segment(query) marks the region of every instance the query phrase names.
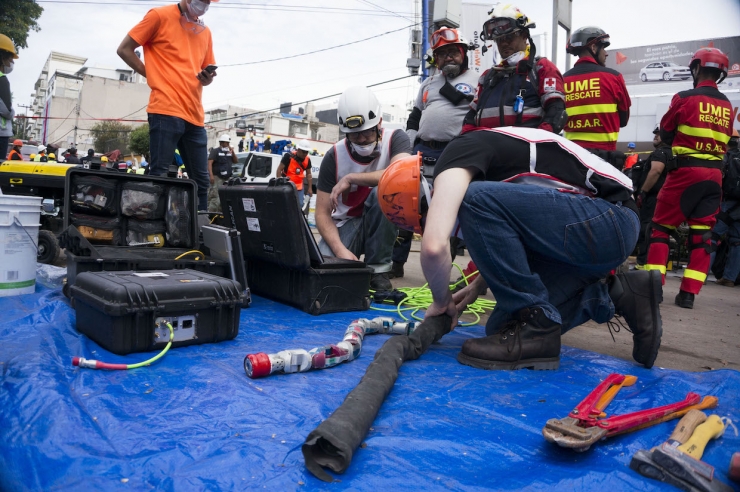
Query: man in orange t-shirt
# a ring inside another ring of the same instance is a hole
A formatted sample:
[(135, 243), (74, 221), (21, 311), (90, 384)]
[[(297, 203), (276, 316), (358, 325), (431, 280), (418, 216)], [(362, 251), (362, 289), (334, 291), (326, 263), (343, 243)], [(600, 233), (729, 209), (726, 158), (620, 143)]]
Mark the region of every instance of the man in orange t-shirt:
[[(182, 0), (177, 4), (154, 8), (148, 11), (143, 20), (130, 31), (119, 46), (117, 53), (133, 70), (147, 78), (151, 93), (147, 109), (150, 128), (150, 175), (166, 175), (176, 149), (180, 150), (188, 175), (198, 183), (198, 210), (207, 210), (207, 194), (210, 181), (207, 165), (207, 137), (204, 125), (204, 113), (202, 103), (202, 87), (210, 84), (216, 74), (211, 33), (201, 19), (211, 3), (219, 0)], [(140, 45), (144, 50), (145, 65), (135, 52)]]

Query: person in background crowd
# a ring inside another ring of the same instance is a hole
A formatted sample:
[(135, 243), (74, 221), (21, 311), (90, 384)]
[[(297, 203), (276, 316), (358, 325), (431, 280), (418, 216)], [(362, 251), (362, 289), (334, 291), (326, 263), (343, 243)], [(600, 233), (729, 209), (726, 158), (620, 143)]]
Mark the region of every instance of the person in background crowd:
[(49, 153), (47, 160), (47, 162), (54, 163), (56, 163), (56, 155), (53, 153)]
[(641, 229), (637, 244), (638, 250), (635, 268), (644, 269), (647, 262), (647, 258), (650, 241), (650, 236), (649, 232), (657, 204), (657, 198), (666, 178), (666, 166), (672, 159), (671, 147), (662, 141), (660, 135), (660, 126), (656, 125), (654, 132), (653, 144), (655, 149), (650, 155), (647, 161), (648, 165), (642, 171), (643, 175), (641, 181), (636, 188), (640, 210)]
[(148, 154), (143, 154), (140, 163), (141, 167), (146, 168), (148, 165)]
[(285, 176), (295, 185), (297, 199), (300, 207), (303, 207), (304, 199), (304, 174), (307, 181), (307, 192), (310, 198), (313, 194), (312, 187), (311, 160), (308, 156), (310, 149), (310, 143), (305, 139), (298, 142), (297, 149), (293, 152), (286, 152), (283, 156), (276, 172), (276, 176)]
[(338, 109), (338, 122), (340, 129), (346, 136), (327, 151), (321, 163), (315, 212), (317, 228), (321, 236), (319, 247), (323, 255), (356, 260), (364, 253), (366, 262), (375, 272), (371, 275), (370, 288), (376, 291), (387, 291), (393, 288), (388, 276), (391, 266), (392, 249), (397, 235), (397, 227), (386, 219), (379, 206), (376, 187), (380, 178), (390, 163), (409, 154), (412, 148), (404, 130), (387, 131), (382, 129), (382, 118), (381, 107), (374, 93), (366, 87), (349, 87), (339, 98)]
[(250, 151), (254, 151), (255, 149), (255, 141), (253, 136), (251, 136), (250, 139), (249, 145), (249, 149)]
[(232, 164), (236, 164), (238, 160), (233, 148), (230, 144), (231, 138), (229, 134), (224, 134), (219, 137), (219, 147), (212, 149), (208, 157), (208, 168), (210, 180), (210, 186), (208, 190), (208, 212), (221, 212), (221, 206), (218, 188), (224, 185), (228, 179), (232, 176)]
[[(202, 102), (202, 88), (211, 84), (216, 75), (211, 32), (204, 24), (202, 18), (214, 0), (180, 0), (177, 4), (156, 7), (148, 11), (143, 20), (128, 33), (119, 46), (117, 53), (132, 69), (145, 77), (151, 89), (149, 104), (147, 108), (150, 130), (151, 175), (167, 175), (173, 152), (177, 148), (181, 150), (188, 173), (198, 183), (198, 210), (206, 210), (209, 179), (207, 164), (207, 137), (204, 125), (204, 114)], [(135, 53), (135, 49), (143, 45), (145, 64)]]
[[(424, 175), (431, 180), (435, 163), (449, 142), (460, 133), (463, 121), (469, 110), (469, 105), (473, 98), (479, 77), (475, 70), (469, 70), (468, 51), (470, 47), (457, 30), (444, 27), (433, 33), (431, 39), (434, 61), (437, 71), (422, 83), (407, 123), (407, 134), (413, 146), (412, 154), (422, 153)], [(391, 278), (400, 278), (404, 276), (404, 265), (408, 259), (413, 239), (413, 232), (401, 229), (393, 250)]]
[(245, 137), (243, 137), (239, 140), (238, 147), (238, 152), (240, 153), (244, 151)]
[(117, 168), (119, 172), (123, 172), (125, 173), (129, 172), (131, 161), (118, 161), (117, 164)]
[(34, 159), (35, 162), (47, 162), (48, 159), (46, 154), (47, 150), (46, 146), (40, 144), (37, 148), (37, 153), (35, 158)]
[(634, 142), (629, 142), (627, 148), (628, 146), (628, 153), (625, 158), (623, 169), (625, 171), (630, 169), (637, 163), (639, 156), (635, 151), (636, 145)]
[(271, 136), (268, 135), (263, 144), (264, 152), (268, 153), (272, 153), (272, 147)]
[(9, 139), (13, 134), (13, 119), (15, 115), (14, 109), (12, 105), (12, 95), (7, 75), (13, 71), (14, 65), (14, 60), (18, 59), (17, 51), (14, 44), (10, 38), (4, 34), (0, 34), (0, 161), (5, 160), (7, 152)]
[(564, 137), (575, 142), (610, 163), (619, 170), (623, 169), (625, 157), (623, 153), (615, 150), (620, 128), (626, 126), (629, 119), (631, 102), (622, 74), (612, 69), (606, 68), (607, 48), (610, 44), (609, 34), (597, 27), (584, 27), (574, 31), (567, 43), (566, 52), (580, 57), (573, 68), (563, 75), (568, 117)]
[[(710, 261), (711, 245), (711, 231), (720, 208), (722, 185), (722, 160), (733, 129), (733, 108), (727, 97), (718, 90), (717, 84), (727, 76), (729, 63), (727, 55), (717, 48), (701, 48), (694, 55), (689, 64), (694, 83), (694, 89), (680, 92), (673, 97), (669, 109), (660, 122), (661, 140), (671, 145), (675, 160), (671, 162), (666, 180), (657, 198), (658, 202), (653, 219), (651, 241), (646, 268), (660, 271), (664, 283), (669, 250), (669, 237), (683, 221), (688, 222), (690, 256), (675, 303), (682, 308), (692, 309), (696, 297), (706, 279)], [(714, 117), (706, 119), (706, 111)]]
[(81, 159), (80, 158), (80, 162), (84, 167), (89, 168), (92, 163), (94, 156), (95, 152), (94, 149), (88, 149), (87, 154), (86, 156)]
[(66, 158), (66, 162), (70, 164), (79, 164), (81, 163), (80, 159), (77, 154), (77, 148), (73, 147), (69, 149), (69, 154)]
[[(725, 239), (729, 245), (725, 267), (721, 277), (715, 283), (727, 287), (733, 287), (740, 276), (740, 150), (738, 146), (738, 129), (734, 129), (728, 144), (728, 149), (723, 160), (723, 171), (721, 211), (717, 216), (717, 222), (713, 230), (713, 244), (716, 245), (716, 239), (726, 235)], [(714, 253), (711, 260), (714, 261)]]
[(21, 152), (23, 143), (20, 139), (15, 139), (13, 143), (13, 147), (7, 156), (7, 160), (23, 160)]

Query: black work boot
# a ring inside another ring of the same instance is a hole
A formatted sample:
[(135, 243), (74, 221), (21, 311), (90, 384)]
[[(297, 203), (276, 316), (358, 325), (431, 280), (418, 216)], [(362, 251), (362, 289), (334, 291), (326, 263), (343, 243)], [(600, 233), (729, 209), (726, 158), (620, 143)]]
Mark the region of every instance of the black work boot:
[(392, 264), (392, 268), (389, 274), (389, 278), (403, 278), (404, 276), (404, 263), (400, 262), (395, 262), (395, 260)]
[(370, 289), (374, 291), (390, 291), (394, 289), (389, 279), (389, 272), (384, 273), (375, 273), (371, 274), (370, 283)]
[(695, 295), (686, 291), (680, 290), (675, 299), (675, 304), (683, 308), (693, 309)]
[(478, 368), (490, 370), (514, 370), (527, 368), (535, 370), (551, 370), (558, 369), (561, 344), (561, 325), (548, 319), (540, 307), (532, 307), (521, 310), (514, 319), (507, 324), (501, 332), (485, 337), (466, 340), (457, 358), (460, 363)]
[(662, 321), (659, 306), (662, 295), (662, 287), (661, 274), (657, 270), (641, 271), (637, 270), (619, 274), (610, 278), (609, 294), (615, 307), (615, 313), (623, 317), (627, 323), (633, 335), (633, 358), (638, 362), (649, 368), (653, 366), (660, 347), (662, 334)]

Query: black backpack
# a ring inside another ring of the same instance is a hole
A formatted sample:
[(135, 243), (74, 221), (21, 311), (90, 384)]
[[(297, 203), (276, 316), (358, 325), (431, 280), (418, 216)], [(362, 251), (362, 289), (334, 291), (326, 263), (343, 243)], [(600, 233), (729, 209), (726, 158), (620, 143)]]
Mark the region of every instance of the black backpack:
[(723, 195), (723, 199), (728, 200), (726, 199), (740, 200), (740, 151), (736, 150), (732, 150), (725, 155), (724, 171), (725, 171), (722, 184)]

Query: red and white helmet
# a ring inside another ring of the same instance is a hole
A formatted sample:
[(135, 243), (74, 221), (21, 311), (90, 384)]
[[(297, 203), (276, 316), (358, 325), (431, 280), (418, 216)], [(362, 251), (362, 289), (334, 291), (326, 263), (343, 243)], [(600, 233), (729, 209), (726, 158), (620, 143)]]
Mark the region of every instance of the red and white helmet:
[(728, 75), (729, 60), (727, 55), (717, 48), (703, 47), (698, 50), (693, 56), (688, 66), (692, 69), (698, 64), (702, 68), (712, 68), (720, 70), (722, 72), (722, 76), (716, 81), (719, 83)]

